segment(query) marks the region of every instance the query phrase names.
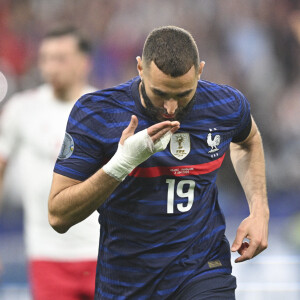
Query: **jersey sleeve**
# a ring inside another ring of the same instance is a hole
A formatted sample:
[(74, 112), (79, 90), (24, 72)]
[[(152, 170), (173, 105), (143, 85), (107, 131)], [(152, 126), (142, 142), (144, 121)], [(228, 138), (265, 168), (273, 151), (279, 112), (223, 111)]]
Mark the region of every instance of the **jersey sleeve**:
[(236, 96), (239, 103), (238, 109), (239, 119), (238, 126), (237, 126), (233, 136), (232, 141), (233, 142), (238, 143), (236, 142), (241, 142), (245, 139), (246, 139), (249, 134), (251, 130), (251, 124), (252, 124), (250, 108), (250, 104), (246, 97), (240, 92), (236, 90)]
[(88, 96), (84, 96), (76, 102), (69, 116), (64, 140), (57, 160), (54, 168), (54, 172), (71, 178), (83, 181), (88, 178), (103, 166), (103, 155), (101, 139), (101, 129), (95, 126), (95, 120), (96, 112), (89, 107), (91, 101)]
[(22, 109), (21, 104), (21, 100), (15, 97), (12, 98), (6, 103), (0, 113), (0, 155), (3, 160), (8, 160), (10, 155), (17, 149), (18, 142), (20, 141), (19, 134), (19, 126), (20, 114)]

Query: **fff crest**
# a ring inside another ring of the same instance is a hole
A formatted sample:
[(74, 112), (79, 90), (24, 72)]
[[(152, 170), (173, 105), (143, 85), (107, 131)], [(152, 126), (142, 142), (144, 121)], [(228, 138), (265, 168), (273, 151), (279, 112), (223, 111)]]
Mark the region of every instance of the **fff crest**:
[(190, 137), (189, 133), (176, 133), (171, 136), (170, 147), (170, 151), (173, 156), (180, 160), (184, 159), (189, 153), (191, 149), (190, 141)]

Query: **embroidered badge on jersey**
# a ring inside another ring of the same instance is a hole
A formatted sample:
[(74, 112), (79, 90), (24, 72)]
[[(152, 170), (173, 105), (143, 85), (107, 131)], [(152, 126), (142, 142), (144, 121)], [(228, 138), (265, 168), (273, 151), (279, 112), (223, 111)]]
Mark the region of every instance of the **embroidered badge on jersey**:
[(170, 143), (170, 151), (173, 156), (180, 160), (184, 159), (189, 153), (191, 149), (190, 138), (190, 137), (189, 133), (176, 133), (172, 135)]
[[(213, 136), (211, 132), (209, 132), (207, 136), (207, 143), (209, 147), (210, 145), (211, 149), (207, 152), (209, 153), (213, 153), (217, 151), (219, 151), (219, 149), (218, 147), (221, 141), (221, 139), (220, 135), (216, 134), (218, 135)], [(212, 129), (209, 130), (212, 131)]]
[(60, 152), (58, 156), (58, 159), (62, 159), (61, 160), (69, 158), (72, 154), (74, 150), (74, 142), (72, 136), (66, 132), (65, 135), (64, 139)]

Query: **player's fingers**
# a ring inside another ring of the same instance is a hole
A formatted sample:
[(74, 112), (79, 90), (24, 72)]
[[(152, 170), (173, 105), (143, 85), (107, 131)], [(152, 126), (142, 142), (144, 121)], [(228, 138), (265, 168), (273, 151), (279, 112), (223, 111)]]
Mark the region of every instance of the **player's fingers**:
[(176, 132), (180, 127), (180, 124), (176, 124), (171, 130), (171, 132), (172, 134)]
[(167, 127), (163, 129), (151, 136), (151, 138), (154, 144), (155, 143), (159, 141), (159, 139), (160, 139), (168, 132), (171, 130), (169, 127)]
[(241, 255), (243, 255), (247, 250), (249, 246), (249, 244), (246, 240), (245, 242), (243, 242), (241, 246), (238, 250), (238, 253)]
[(180, 126), (178, 125), (180, 124), (174, 123), (176, 124), (171, 124), (171, 125), (162, 129), (151, 136), (152, 141), (155, 143), (159, 141), (166, 133), (170, 132), (172, 134), (178, 130)]
[(232, 245), (231, 250), (232, 252), (236, 252), (239, 248), (240, 250), (241, 244), (242, 246), (243, 241), (246, 236), (245, 232), (239, 228), (237, 231), (237, 233), (234, 241)]
[(248, 247), (249, 247), (249, 243), (247, 242), (243, 242), (240, 248), (237, 250), (240, 255), (241, 256), (236, 259), (235, 260), (236, 263), (241, 262), (247, 259), (245, 257)]
[(131, 118), (131, 120), (129, 124), (125, 130), (124, 128), (124, 130), (121, 137), (120, 142), (123, 146), (125, 140), (129, 137), (133, 135), (138, 125), (138, 118), (134, 115), (132, 115)]
[[(172, 121), (165, 121), (156, 124), (148, 128), (147, 132), (148, 134), (151, 138), (155, 135), (156, 135), (161, 131), (165, 129), (170, 130), (175, 127), (177, 127), (179, 128), (180, 123), (176, 121), (170, 122)], [(164, 132), (165, 134), (165, 131)]]
[(259, 250), (259, 244), (254, 241), (250, 241), (250, 243), (246, 250), (244, 250), (242, 255), (235, 260), (236, 263), (245, 261), (250, 259), (257, 255), (260, 251)]

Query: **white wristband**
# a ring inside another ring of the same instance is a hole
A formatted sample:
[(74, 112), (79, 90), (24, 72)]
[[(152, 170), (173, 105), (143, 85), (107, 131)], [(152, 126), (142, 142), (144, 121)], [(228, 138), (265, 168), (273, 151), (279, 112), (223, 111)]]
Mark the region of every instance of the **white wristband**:
[(153, 154), (160, 151), (164, 150), (167, 146), (169, 142), (172, 135), (170, 131), (163, 135), (159, 140), (154, 143), (151, 138), (148, 134), (146, 128), (126, 139), (122, 146), (119, 142), (118, 148), (116, 152), (109, 162), (105, 165), (103, 167), (104, 172), (113, 177), (119, 181), (123, 181), (125, 178), (133, 169), (146, 160)]

